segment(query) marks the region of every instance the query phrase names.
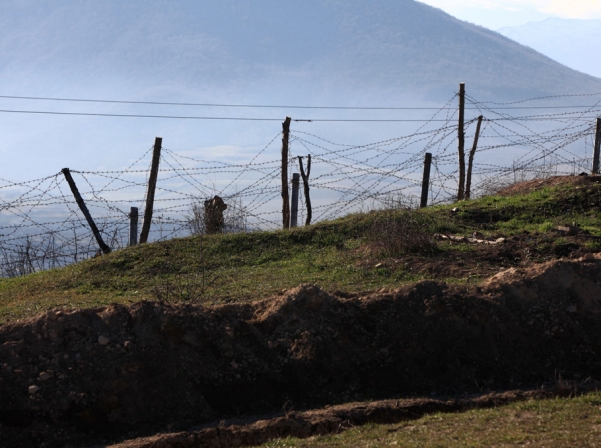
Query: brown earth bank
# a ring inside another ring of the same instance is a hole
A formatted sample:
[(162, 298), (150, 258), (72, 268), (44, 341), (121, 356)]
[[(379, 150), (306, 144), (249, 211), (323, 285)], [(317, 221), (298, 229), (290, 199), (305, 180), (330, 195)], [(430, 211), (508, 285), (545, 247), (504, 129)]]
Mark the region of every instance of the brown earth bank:
[(312, 285), (304, 285), (258, 303), (204, 307), (145, 302), (68, 312), (52, 311), (26, 321), (6, 324), (0, 328), (0, 433), (3, 446), (71, 446), (112, 442), (162, 432), (183, 430), (209, 421), (344, 403), (358, 400), (440, 395), (531, 387), (559, 380), (581, 381), (601, 377), (601, 256), (589, 254), (579, 261), (554, 261), (522, 269), (509, 269), (476, 286), (454, 285), (428, 281), (370, 294), (327, 293)]
[(570, 185), (575, 187), (582, 186), (599, 186), (601, 183), (601, 176), (578, 175), (580, 176), (553, 176), (542, 179), (538, 178), (522, 182), (516, 183), (502, 189), (495, 193), (496, 195), (505, 196), (510, 196), (522, 194), (526, 194), (541, 190), (545, 188), (549, 188), (566, 185)]

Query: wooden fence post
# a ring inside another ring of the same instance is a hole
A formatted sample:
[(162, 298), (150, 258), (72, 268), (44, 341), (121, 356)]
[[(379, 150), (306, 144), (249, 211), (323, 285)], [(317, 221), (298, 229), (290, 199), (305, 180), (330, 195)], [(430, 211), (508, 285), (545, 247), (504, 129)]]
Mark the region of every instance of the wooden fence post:
[(481, 128), (481, 125), (483, 120), (483, 116), (481, 114), (478, 118), (477, 128), (472, 149), (469, 155), (467, 175), (465, 198), (469, 200), (471, 195), (471, 182), (474, 156), (477, 149)]
[(307, 157), (307, 170), (305, 174), (302, 162), (302, 157), (298, 156), (302, 180), (303, 178), (305, 201), (307, 209), (307, 216), (305, 226), (309, 226), (311, 222), (312, 216), (312, 209), (310, 197), (309, 180), (310, 173), (311, 167), (311, 157), (309, 154)]
[(432, 160), (432, 153), (426, 153), (425, 156), (422, 185), (420, 208), (423, 208), (427, 206), (428, 198), (429, 187), (430, 177), (431, 164)]
[(291, 211), (290, 228), (297, 228), (298, 212), (299, 188), (300, 177), (299, 173), (293, 173), (292, 186), (292, 192)]
[(111, 252), (111, 250), (109, 246), (105, 244), (100, 233), (91, 216), (83, 199), (80, 194), (74, 181), (70, 173), (69, 168), (63, 168), (62, 172), (69, 185), (73, 195), (77, 203), (93, 233), (100, 248), (105, 255)]
[(593, 161), (592, 174), (594, 175), (599, 174), (600, 163), (601, 141), (601, 118), (597, 118), (596, 136), (593, 157)]
[(465, 113), (465, 83), (460, 83), (459, 104), (459, 113), (458, 136), (458, 147), (459, 169), (459, 176), (457, 200), (459, 201), (464, 199), (465, 183), (465, 152), (464, 148), (465, 144), (465, 133), (464, 129)]
[(130, 220), (129, 237), (129, 246), (133, 246), (137, 245), (138, 239), (138, 207), (131, 207), (129, 216)]
[(289, 137), (291, 118), (287, 116), (285, 120), (282, 124), (283, 131), (282, 144), (282, 154), (281, 168), (282, 190), (281, 194), (283, 206), (282, 210), (283, 222), (283, 229), (288, 229), (290, 226), (290, 209), (288, 183), (288, 165), (289, 143)]
[(150, 174), (147, 188), (146, 203), (142, 228), (139, 241), (140, 245), (146, 243), (148, 239), (152, 219), (154, 199), (159, 167), (162, 142), (162, 138), (156, 136)]

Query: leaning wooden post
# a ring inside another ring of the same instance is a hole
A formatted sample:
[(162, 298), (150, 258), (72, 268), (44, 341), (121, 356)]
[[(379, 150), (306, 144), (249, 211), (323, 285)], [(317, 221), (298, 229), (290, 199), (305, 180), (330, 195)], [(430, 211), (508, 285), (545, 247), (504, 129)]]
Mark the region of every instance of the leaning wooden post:
[(596, 136), (593, 156), (593, 160), (592, 175), (599, 174), (600, 163), (601, 141), (601, 118), (597, 118)]
[(139, 211), (137, 207), (131, 207), (129, 216), (130, 220), (129, 237), (129, 246), (133, 246), (137, 245), (138, 239), (138, 211)]
[(155, 194), (160, 158), (162, 142), (162, 138), (156, 136), (150, 174), (147, 188), (146, 203), (142, 228), (139, 241), (142, 244), (146, 243), (148, 239), (152, 219), (154, 198)]
[(84, 201), (80, 194), (74, 181), (70, 173), (69, 168), (63, 168), (62, 172), (69, 185), (73, 195), (79, 207), (87, 221), (95, 237), (100, 248), (105, 255), (111, 252), (111, 250), (109, 246), (105, 244), (97, 227), (94, 222)]
[(283, 205), (282, 211), (283, 217), (283, 228), (287, 230), (290, 226), (290, 209), (288, 185), (288, 165), (289, 143), (289, 137), (291, 118), (287, 116), (282, 125), (283, 130), (282, 145), (281, 177), (282, 181), (282, 191), (281, 193)]
[(293, 173), (292, 186), (292, 194), (291, 209), (290, 228), (297, 228), (298, 212), (299, 187), (300, 174), (299, 173)]
[(302, 157), (298, 156), (302, 180), (303, 178), (305, 201), (307, 209), (307, 216), (305, 224), (307, 226), (311, 225), (312, 213), (312, 209), (310, 197), (309, 180), (310, 173), (311, 167), (311, 157), (309, 154), (307, 157), (307, 170), (305, 174), (302, 162)]
[(481, 128), (481, 125), (483, 120), (483, 116), (481, 114), (478, 118), (476, 133), (474, 140), (473, 146), (470, 152), (468, 162), (468, 167), (466, 184), (465, 199), (470, 199), (471, 191), (471, 183), (473, 163), (474, 156), (477, 149)]
[(460, 83), (459, 104), (458, 142), (459, 173), (457, 201), (464, 200), (465, 182), (465, 152), (464, 148), (465, 144), (465, 134), (464, 130), (465, 112), (465, 83)]
[(422, 185), (420, 208), (423, 208), (427, 206), (428, 197), (429, 189), (430, 176), (432, 157), (432, 153), (426, 153), (425, 156)]

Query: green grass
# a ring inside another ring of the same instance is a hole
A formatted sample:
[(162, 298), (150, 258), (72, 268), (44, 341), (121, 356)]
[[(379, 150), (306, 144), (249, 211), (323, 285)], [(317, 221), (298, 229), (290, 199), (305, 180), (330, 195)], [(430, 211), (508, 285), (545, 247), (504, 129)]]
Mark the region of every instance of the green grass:
[[(392, 254), (375, 251), (368, 242), (387, 237), (373, 232), (376, 220), (403, 220), (403, 212), (373, 212), (353, 215), (333, 221), (288, 231), (261, 232), (184, 238), (120, 250), (104, 256), (61, 269), (36, 273), (22, 278), (0, 279), (0, 323), (33, 315), (53, 307), (91, 307), (112, 303), (126, 303), (156, 298), (152, 291), (157, 287), (177, 292), (171, 298), (189, 298), (199, 291), (197, 273), (208, 272), (208, 280), (215, 280), (205, 292), (206, 300), (216, 303), (261, 299), (306, 282), (315, 283), (328, 290), (340, 289), (349, 292), (359, 292), (395, 287), (402, 283), (432, 278), (458, 283), (475, 282), (480, 278), (428, 276), (415, 273), (410, 264), (402, 261), (407, 254), (400, 253)], [(601, 234), (600, 189), (563, 187), (514, 197), (488, 197), (459, 204), (459, 212), (452, 212), (453, 205), (433, 207), (421, 210), (417, 220), (427, 233), (450, 233), (467, 235), (476, 230), (493, 237), (517, 235), (523, 232), (549, 232), (539, 241), (532, 242), (536, 248), (547, 250), (560, 242), (560, 238), (549, 230), (557, 225), (575, 222), (596, 235)], [(457, 253), (477, 251), (475, 247), (465, 244), (441, 244), (436, 247), (429, 247), (410, 255), (419, 257), (426, 262)], [(598, 241), (581, 241), (589, 250), (598, 250), (601, 246)], [(395, 263), (384, 263), (393, 257)]]
[(560, 225), (571, 224), (575, 221), (582, 229), (587, 230), (596, 235), (600, 235), (600, 227), (601, 217), (599, 213), (601, 206), (601, 190), (595, 186), (587, 187), (566, 186), (552, 188), (546, 188), (525, 195), (507, 196), (490, 196), (475, 201), (460, 203), (458, 213), (449, 212), (457, 204), (431, 208), (426, 212), (439, 215), (446, 212), (449, 222), (449, 230), (459, 231), (477, 227), (485, 233), (499, 232), (510, 235), (525, 231), (534, 232), (546, 232)]
[(311, 438), (303, 440), (291, 438), (273, 441), (262, 446), (271, 448), (296, 447), (300, 448), (327, 447), (367, 447), (371, 448), (397, 446), (402, 447), (437, 447), (458, 446), (467, 447), (498, 446), (567, 447), (601, 445), (601, 393), (593, 393), (580, 397), (568, 399), (536, 400), (521, 402), (493, 409), (484, 409), (452, 414), (437, 413), (415, 420), (392, 425), (379, 425), (371, 424), (348, 430), (338, 434)]

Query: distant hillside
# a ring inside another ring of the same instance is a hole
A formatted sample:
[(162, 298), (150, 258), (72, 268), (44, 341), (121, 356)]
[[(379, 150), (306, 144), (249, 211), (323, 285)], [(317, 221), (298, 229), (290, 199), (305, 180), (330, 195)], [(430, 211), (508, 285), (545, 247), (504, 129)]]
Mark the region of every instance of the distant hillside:
[(37, 87), (47, 82), (53, 90), (62, 85), (74, 86), (123, 85), (139, 90), (142, 86), (156, 90), (160, 86), (185, 86), (190, 89), (204, 88), (221, 92), (254, 89), (265, 91), (291, 91), (303, 98), (327, 94), (331, 96), (371, 90), (418, 93), (422, 98), (437, 99), (448, 98), (461, 80), (469, 83), (470, 92), (481, 97), (505, 99), (547, 94), (601, 91), (601, 80), (571, 70), (534, 51), (491, 31), (456, 19), (442, 11), (412, 0), (305, 0), (298, 2), (230, 0), (197, 2), (156, 0), (123, 2), (109, 1), (98, 2), (69, 0), (43, 3), (13, 0), (6, 3), (0, 25), (0, 80), (27, 81)]
[(598, 46), (601, 41), (601, 20), (582, 20), (554, 18), (539, 22), (532, 22), (516, 27), (506, 27), (499, 30), (500, 33), (522, 44), (530, 47), (569, 67), (594, 76), (601, 77), (601, 58), (595, 56), (599, 51)]

